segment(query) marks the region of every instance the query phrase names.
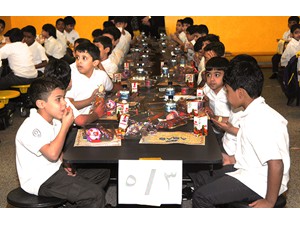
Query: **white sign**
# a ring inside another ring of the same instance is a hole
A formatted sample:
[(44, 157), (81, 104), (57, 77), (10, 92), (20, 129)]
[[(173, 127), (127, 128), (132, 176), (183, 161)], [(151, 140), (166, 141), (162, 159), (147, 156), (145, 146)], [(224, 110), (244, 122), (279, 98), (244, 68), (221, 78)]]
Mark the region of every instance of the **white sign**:
[(162, 204), (181, 204), (182, 198), (182, 161), (178, 160), (119, 160), (118, 185), (118, 204), (134, 204), (158, 206)]

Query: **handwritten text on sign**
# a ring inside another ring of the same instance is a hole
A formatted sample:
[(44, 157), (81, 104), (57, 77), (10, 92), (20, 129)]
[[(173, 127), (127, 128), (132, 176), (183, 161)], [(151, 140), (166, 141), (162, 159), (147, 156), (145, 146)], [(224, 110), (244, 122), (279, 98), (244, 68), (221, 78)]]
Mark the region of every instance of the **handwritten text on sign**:
[(182, 182), (182, 161), (178, 160), (119, 160), (118, 194), (119, 204), (137, 204), (158, 206), (162, 204), (181, 204)]

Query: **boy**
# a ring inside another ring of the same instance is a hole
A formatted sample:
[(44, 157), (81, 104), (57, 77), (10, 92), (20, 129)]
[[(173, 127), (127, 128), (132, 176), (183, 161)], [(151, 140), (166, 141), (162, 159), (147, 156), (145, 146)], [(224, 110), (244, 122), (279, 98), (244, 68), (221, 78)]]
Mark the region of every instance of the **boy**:
[(179, 35), (179, 38), (181, 42), (180, 45), (182, 48), (183, 50), (184, 48), (184, 44), (187, 40), (186, 33), (186, 29), (190, 26), (192, 26), (194, 22), (192, 18), (190, 17), (185, 17), (183, 20), (183, 24), (182, 31)]
[(284, 47), (292, 38), (291, 30), (290, 30), (292, 25), (297, 24), (299, 24), (299, 17), (297, 16), (290, 16), (288, 19), (288, 28), (289, 28), (283, 35), (282, 40), (281, 38), (278, 42), (278, 48), (277, 46), (278, 51), (272, 58), (272, 76), (271, 74), (270, 79), (274, 79), (278, 78), (278, 75), (279, 65), (283, 51), (284, 51), (285, 47)]
[(1, 59), (8, 59), (9, 66), (12, 71), (4, 77), (0, 77), (0, 90), (8, 89), (13, 85), (20, 85), (29, 84), (37, 77), (38, 73), (33, 62), (33, 58), (29, 48), (26, 43), (22, 43), (23, 35), (19, 28), (13, 28), (5, 33), (4, 35), (6, 39), (6, 44), (0, 48), (0, 55)]
[[(119, 48), (124, 54), (125, 57), (128, 52), (130, 47), (131, 38), (131, 34), (125, 29), (127, 26), (127, 17), (123, 16), (116, 16), (114, 19), (115, 26), (120, 30), (121, 34), (121, 36), (117, 45), (116, 44), (116, 48)], [(125, 59), (122, 59), (122, 63), (124, 60)]]
[(104, 189), (109, 179), (110, 170), (94, 169), (79, 169), (75, 171), (68, 167), (64, 168), (62, 161), (62, 150), (67, 133), (74, 120), (72, 109), (66, 108), (66, 103), (64, 99), (65, 92), (63, 84), (56, 79), (47, 77), (36, 79), (31, 85), (28, 92), (33, 104), (38, 108), (30, 110), (30, 117), (27, 118), (20, 127), (16, 136), (16, 162), (18, 175), (22, 189), (27, 192), (35, 195), (60, 198), (65, 199), (76, 207), (104, 207), (105, 203), (105, 194)]
[(100, 52), (97, 46), (91, 43), (84, 43), (78, 45), (75, 49), (76, 68), (71, 66), (72, 71), (71, 72), (72, 88), (67, 91), (66, 95), (78, 110), (79, 110), (80, 114), (89, 114), (92, 105), (94, 101), (100, 84), (104, 84), (105, 91), (111, 91), (113, 88), (113, 84), (111, 80), (108, 76), (103, 70), (99, 70), (97, 67), (100, 62)]
[(44, 73), (44, 69), (47, 64), (48, 60), (48, 57), (46, 56), (45, 49), (41, 44), (36, 41), (36, 30), (34, 26), (29, 25), (23, 28), (22, 27), (23, 37), (24, 35), (23, 42), (24, 42), (28, 45), (33, 57), (33, 61), (35, 65), (35, 67), (38, 71), (38, 76), (42, 76)]
[[(59, 59), (52, 59), (47, 65), (45, 69), (45, 77), (52, 77), (57, 79), (62, 82), (66, 90), (66, 91), (70, 89), (71, 89), (72, 85), (71, 76), (71, 69), (69, 65), (65, 60)], [(68, 98), (65, 98), (67, 105), (71, 107), (74, 115), (74, 120), (75, 124), (82, 127), (96, 120), (104, 115), (105, 111), (105, 109), (104, 102), (99, 102), (98, 106), (92, 110), (94, 111), (89, 114), (85, 115), (80, 114), (79, 112), (69, 100)]]
[[(71, 49), (73, 45), (74, 47), (74, 41), (80, 37), (78, 33), (74, 28), (76, 24), (76, 20), (71, 16), (67, 16), (64, 18), (65, 28), (64, 33), (67, 39), (67, 44)], [(71, 46), (68, 45), (72, 44), (71, 45)]]
[[(224, 120), (227, 121), (230, 114), (230, 106), (227, 99), (223, 81), (224, 73), (225, 73), (230, 62), (226, 58), (220, 57), (213, 57), (207, 62), (206, 67), (206, 84), (203, 89), (204, 94), (207, 101), (205, 104), (205, 111), (211, 119), (214, 119), (220, 122)], [(213, 130), (217, 138), (219, 145), (222, 146), (222, 138), (225, 132), (214, 124), (213, 125)]]
[(220, 204), (224, 204), (236, 201), (250, 201), (249, 207), (274, 207), (278, 196), (287, 190), (287, 186), (289, 179), (290, 158), (289, 155), (289, 138), (287, 128), (287, 121), (277, 112), (266, 104), (264, 100), (261, 96), (263, 85), (263, 74), (258, 65), (248, 62), (240, 62), (232, 64), (225, 73), (224, 80), (228, 99), (233, 109), (243, 107), (245, 110), (241, 119), (239, 130), (237, 136), (237, 149), (235, 155), (231, 157), (234, 164), (224, 166), (220, 169), (214, 171), (213, 177), (206, 171), (200, 171), (193, 180), (195, 185), (195, 191), (193, 197), (193, 207), (214, 207)]
[(113, 63), (109, 57), (110, 53), (111, 55), (112, 47), (112, 42), (110, 38), (106, 36), (102, 36), (94, 39), (93, 43), (99, 48), (100, 52), (100, 57), (101, 63), (107, 73), (112, 80), (113, 78), (113, 74), (117, 72), (118, 70), (118, 66), (114, 63)]

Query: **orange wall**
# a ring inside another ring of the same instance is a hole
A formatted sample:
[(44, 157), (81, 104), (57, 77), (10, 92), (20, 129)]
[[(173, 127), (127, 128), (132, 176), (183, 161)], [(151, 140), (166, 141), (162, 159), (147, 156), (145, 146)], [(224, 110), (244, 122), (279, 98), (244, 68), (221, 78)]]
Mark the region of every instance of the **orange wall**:
[[(206, 24), (208, 27), (210, 32), (219, 35), (226, 48), (226, 51), (234, 53), (238, 53), (243, 52), (247, 53), (266, 52), (275, 52), (277, 46), (276, 39), (282, 37), (283, 33), (288, 29), (287, 24), (288, 16), (191, 16), (194, 20), (194, 24)], [(90, 39), (92, 31), (97, 28), (103, 28), (102, 25), (104, 21), (109, 17), (106, 16), (74, 16), (77, 23), (75, 29), (79, 32), (80, 36)], [(41, 27), (46, 23), (50, 23), (55, 24), (56, 19), (61, 16), (13, 16), (11, 17), (4, 17), (4, 19), (10, 18), (10, 23), (11, 27), (23, 27), (30, 24), (36, 27), (38, 33), (41, 31)], [(174, 32), (177, 19), (181, 19), (187, 16), (166, 16), (165, 19), (167, 33)], [(8, 25), (6, 31), (10, 28)]]

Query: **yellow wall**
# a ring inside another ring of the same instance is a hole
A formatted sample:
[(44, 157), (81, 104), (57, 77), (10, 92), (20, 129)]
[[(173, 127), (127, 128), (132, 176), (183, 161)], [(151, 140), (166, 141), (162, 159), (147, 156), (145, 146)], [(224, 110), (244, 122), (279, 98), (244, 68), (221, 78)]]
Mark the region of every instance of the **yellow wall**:
[[(272, 53), (276, 51), (277, 44), (276, 39), (282, 37), (283, 33), (288, 29), (287, 24), (288, 16), (191, 16), (194, 20), (194, 24), (206, 24), (208, 27), (210, 32), (219, 35), (226, 48), (226, 52), (239, 53), (259, 53), (263, 52)], [(10, 21), (8, 26), (6, 27), (6, 31), (12, 27), (23, 27), (30, 24), (36, 27), (38, 33), (41, 31), (41, 27), (46, 23), (51, 23), (55, 25), (55, 20), (61, 16), (14, 16), (10, 17), (0, 17)], [(77, 22), (75, 28), (79, 33), (81, 37), (92, 39), (91, 34), (94, 29), (98, 28), (102, 29), (103, 22), (109, 18), (106, 16), (74, 16)], [(187, 16), (166, 16), (165, 19), (167, 33), (174, 32), (177, 19), (181, 19)]]

